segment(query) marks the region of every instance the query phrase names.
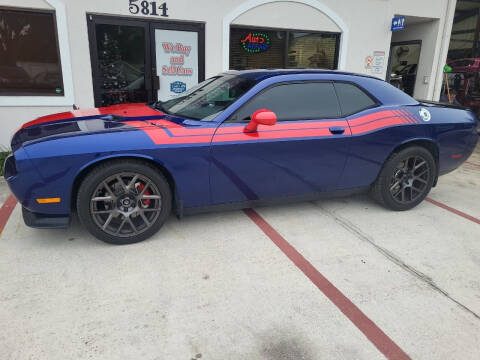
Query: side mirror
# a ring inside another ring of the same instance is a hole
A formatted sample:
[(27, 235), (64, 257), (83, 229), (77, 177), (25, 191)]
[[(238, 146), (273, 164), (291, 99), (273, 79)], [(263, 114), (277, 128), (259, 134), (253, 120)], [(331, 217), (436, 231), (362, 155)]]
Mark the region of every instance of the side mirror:
[(244, 131), (247, 132), (256, 132), (259, 124), (264, 125), (270, 126), (275, 125), (277, 121), (277, 117), (275, 113), (268, 109), (260, 109), (253, 113), (251, 117), (251, 121), (246, 125)]

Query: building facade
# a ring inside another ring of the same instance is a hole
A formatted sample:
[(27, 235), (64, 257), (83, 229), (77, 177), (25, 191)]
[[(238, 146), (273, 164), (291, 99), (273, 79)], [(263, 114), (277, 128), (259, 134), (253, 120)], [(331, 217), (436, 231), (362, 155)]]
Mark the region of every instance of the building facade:
[[(272, 68), (321, 68), (338, 69), (372, 75), (395, 83), (399, 73), (404, 73), (402, 88), (417, 98), (438, 100), (442, 89), (443, 73), (457, 0), (293, 0), (289, 1), (259, 0), (19, 0), (0, 0), (0, 119), (1, 123), (0, 146), (8, 147), (11, 135), (25, 122), (46, 114), (99, 106), (105, 106), (118, 103), (163, 100), (181, 93), (200, 81), (227, 69)], [(392, 18), (404, 16), (404, 30), (391, 32)]]

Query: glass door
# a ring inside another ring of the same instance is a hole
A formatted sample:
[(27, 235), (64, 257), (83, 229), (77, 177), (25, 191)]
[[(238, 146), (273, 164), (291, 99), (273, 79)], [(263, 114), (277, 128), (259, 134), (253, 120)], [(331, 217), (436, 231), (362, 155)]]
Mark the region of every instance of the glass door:
[(125, 103), (151, 102), (153, 98), (152, 94), (150, 49), (149, 42), (149, 28), (147, 22), (89, 15), (89, 25), (94, 93), (95, 101), (95, 106), (99, 107)]
[(204, 28), (203, 24), (190, 24), (152, 23), (151, 28), (153, 64), (153, 80), (154, 96), (161, 101), (165, 101), (170, 99), (183, 93), (200, 82), (204, 80)]
[(184, 92), (205, 78), (205, 53), (204, 24), (198, 23), (190, 23), (128, 19), (109, 16), (102, 16), (87, 14), (88, 23), (95, 106), (99, 107), (125, 103), (148, 103), (159, 100), (167, 100)]

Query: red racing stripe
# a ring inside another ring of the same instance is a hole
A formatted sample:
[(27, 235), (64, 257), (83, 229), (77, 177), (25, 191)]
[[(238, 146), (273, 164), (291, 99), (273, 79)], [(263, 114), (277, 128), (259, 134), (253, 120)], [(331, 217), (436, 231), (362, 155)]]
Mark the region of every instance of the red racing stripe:
[(152, 140), (156, 144), (203, 144), (223, 142), (233, 142), (299, 138), (326, 137), (335, 136), (330, 132), (329, 127), (344, 127), (346, 132), (342, 135), (357, 135), (391, 126), (409, 124), (414, 121), (407, 113), (399, 110), (385, 110), (348, 120), (333, 120), (286, 122), (280, 122), (272, 126), (259, 125), (259, 132), (251, 133), (244, 133), (245, 124), (241, 124), (221, 127), (217, 129), (213, 127), (186, 127), (164, 119), (148, 120), (149, 125), (142, 121), (130, 121), (124, 123), (142, 129)]
[[(332, 121), (326, 120), (318, 121), (304, 120), (306, 121), (290, 122), (287, 123), (283, 122), (279, 122), (272, 126), (259, 125), (259, 129), (263, 129), (266, 131), (270, 129), (275, 130), (292, 130), (307, 129), (318, 128), (341, 127), (348, 127), (348, 123), (344, 120), (336, 120)], [(246, 124), (241, 124), (243, 125), (220, 127), (215, 134), (232, 133), (238, 132), (243, 130)]]
[(406, 123), (411, 124), (412, 122), (412, 120), (404, 113), (400, 110), (394, 110), (394, 114), (395, 113), (397, 117), (400, 117), (404, 119)]
[(76, 118), (89, 117), (89, 116), (116, 115), (127, 117), (161, 116), (166, 114), (153, 109), (143, 103), (134, 103), (130, 104), (122, 104), (104, 107), (82, 110), (78, 110), (60, 113), (44, 116), (23, 124), (21, 129), (36, 125), (64, 120), (70, 120), (75, 121)]
[(352, 135), (356, 135), (373, 131), (382, 128), (389, 127), (397, 125), (401, 125), (408, 124), (408, 120), (404, 117), (392, 117), (390, 118), (382, 119), (371, 123), (359, 126), (352, 127)]
[[(322, 137), (326, 137), (333, 136), (328, 128), (287, 130), (275, 130), (271, 129), (267, 130), (260, 130), (254, 133), (246, 133), (242, 130), (235, 133), (218, 134), (214, 136), (213, 141), (211, 135), (188, 136), (180, 137), (171, 136), (165, 131), (161, 129), (144, 128), (143, 130), (152, 140), (156, 144), (182, 144), (205, 143), (209, 143), (212, 141), (216, 143), (221, 142), (253, 141), (260, 140), (282, 139), (295, 138)], [(350, 135), (350, 131), (347, 126), (345, 129), (345, 135)]]
[(382, 110), (384, 111), (380, 111), (366, 115), (348, 120), (349, 124), (352, 126), (362, 125), (362, 124), (376, 120), (383, 118), (393, 117), (398, 115), (393, 111), (395, 110)]
[(418, 119), (409, 111), (401, 109), (400, 108), (399, 112), (408, 119), (409, 119), (412, 124), (416, 124), (419, 123)]

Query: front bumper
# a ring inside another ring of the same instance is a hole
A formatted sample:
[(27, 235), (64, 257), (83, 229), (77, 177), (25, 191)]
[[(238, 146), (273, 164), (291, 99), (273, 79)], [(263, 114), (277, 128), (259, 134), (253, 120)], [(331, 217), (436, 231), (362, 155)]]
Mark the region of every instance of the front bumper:
[[(7, 158), (4, 166), (4, 177), (11, 191), (18, 200), (20, 204), (31, 212), (51, 217), (68, 217), (71, 211), (70, 206), (70, 184), (67, 177), (64, 176), (64, 172), (58, 172), (54, 173), (49, 177), (44, 179), (39, 173), (30, 160), (23, 148), (19, 148), (13, 155)], [(45, 198), (61, 198), (61, 203), (41, 203), (36, 200)]]
[(70, 216), (62, 216), (41, 214), (35, 213), (30, 211), (22, 206), (22, 212), (24, 221), (27, 226), (35, 228), (50, 229), (61, 228), (65, 228), (69, 227), (70, 223)]

